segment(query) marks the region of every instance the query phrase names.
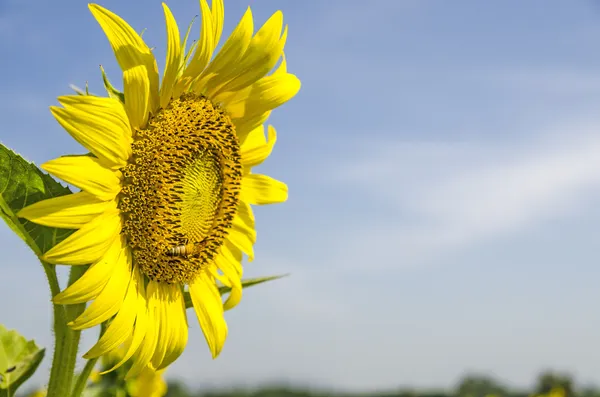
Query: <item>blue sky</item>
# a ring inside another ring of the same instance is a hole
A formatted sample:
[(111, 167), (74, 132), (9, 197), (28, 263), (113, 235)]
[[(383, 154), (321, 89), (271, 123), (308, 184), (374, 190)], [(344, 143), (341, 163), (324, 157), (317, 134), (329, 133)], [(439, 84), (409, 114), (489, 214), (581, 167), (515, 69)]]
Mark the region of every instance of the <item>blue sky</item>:
[[(246, 276), (292, 273), (291, 277), (246, 292), (242, 305), (227, 314), (231, 334), (219, 360), (212, 361), (193, 315), (188, 349), (167, 374), (195, 385), (255, 384), (278, 380), (351, 390), (384, 389), (400, 386), (451, 387), (466, 371), (486, 372), (514, 386), (529, 386), (539, 371), (548, 367), (573, 373), (578, 382), (600, 384), (600, 253), (597, 241), (600, 211), (600, 2), (547, 0), (488, 2), (476, 1), (357, 0), (299, 1), (251, 0), (257, 27), (274, 11), (281, 8), (290, 27), (286, 50), (289, 69), (303, 81), (302, 91), (269, 119), (280, 133), (275, 152), (261, 170), (289, 183), (291, 197), (286, 204), (256, 209), (259, 232), (255, 261), (246, 267)], [(34, 1), (0, 0), (0, 71), (3, 78), (0, 94), (0, 141), (37, 163), (82, 150), (55, 122), (47, 109), (74, 84), (102, 92), (98, 65), (103, 64), (113, 81), (119, 81), (118, 68), (106, 39), (82, 1)], [(49, 296), (42, 269), (28, 249), (5, 227), (0, 229), (0, 288), (0, 321), (47, 346), (51, 345)], [(121, 2), (114, 0), (100, 3), (126, 18), (154, 47), (162, 65), (165, 37), (161, 2), (153, 0)], [(232, 30), (248, 4), (248, 0), (226, 0), (226, 33)], [(185, 0), (170, 5), (182, 27), (199, 11), (197, 1)], [(85, 333), (84, 348), (93, 344), (96, 331)], [(43, 381), (48, 363), (35, 378)]]

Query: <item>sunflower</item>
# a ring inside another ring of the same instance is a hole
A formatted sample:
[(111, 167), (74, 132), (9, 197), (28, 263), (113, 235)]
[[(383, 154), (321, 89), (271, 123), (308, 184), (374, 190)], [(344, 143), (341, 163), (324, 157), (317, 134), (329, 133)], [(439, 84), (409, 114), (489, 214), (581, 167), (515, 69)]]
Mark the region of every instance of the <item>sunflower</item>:
[[(77, 304), (91, 302), (80, 316), (68, 324), (79, 331), (109, 321), (108, 328), (84, 358), (99, 357), (123, 349), (122, 359), (111, 370), (132, 359), (129, 376), (139, 375), (147, 367), (158, 371), (168, 366), (183, 352), (189, 335), (183, 292), (187, 285), (195, 312), (213, 357), (218, 357), (228, 333), (223, 311), (234, 307), (241, 299), (242, 256), (252, 260), (256, 233), (252, 206), (286, 201), (288, 187), (282, 182), (250, 171), (269, 156), (277, 137), (273, 126), (263, 127), (272, 110), (292, 98), (300, 90), (300, 80), (288, 72), (283, 51), (287, 33), (280, 10), (274, 13), (255, 34), (250, 7), (218, 53), (213, 57), (223, 29), (224, 11), (223, 0), (201, 1), (201, 38), (186, 50), (187, 33), (182, 43), (177, 23), (168, 7), (163, 3), (168, 44), (164, 73), (160, 84), (157, 64), (151, 49), (121, 17), (93, 3), (88, 6), (106, 35), (123, 73), (123, 93), (110, 88), (108, 97), (77, 95), (58, 97), (61, 107), (51, 107), (51, 112), (62, 127), (91, 153), (61, 157), (41, 165), (47, 172), (82, 190), (76, 193), (39, 202), (20, 210), (19, 216), (41, 225), (78, 230), (43, 255), (46, 262), (73, 266), (91, 264), (83, 276), (52, 299), (57, 304)], [(217, 287), (221, 283), (232, 289), (224, 303)]]

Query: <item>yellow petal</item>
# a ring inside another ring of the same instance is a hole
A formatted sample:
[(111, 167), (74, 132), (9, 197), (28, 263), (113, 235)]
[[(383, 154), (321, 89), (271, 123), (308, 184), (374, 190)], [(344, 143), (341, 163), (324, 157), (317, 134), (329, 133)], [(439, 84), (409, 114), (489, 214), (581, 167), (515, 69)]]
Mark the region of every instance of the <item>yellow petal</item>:
[[(244, 94), (235, 96), (227, 102), (223, 101), (226, 108), (232, 119), (254, 116), (276, 108), (288, 101), (296, 95), (300, 89), (301, 85), (300, 80), (295, 76), (291, 74), (278, 74), (262, 78), (251, 86), (250, 90), (239, 91)], [(222, 101), (219, 97), (215, 98), (217, 102)]]
[(231, 285), (231, 289), (227, 298), (223, 305), (224, 310), (227, 311), (232, 309), (237, 306), (240, 302), (242, 298), (243, 292), (243, 288), (240, 286), (235, 285)]
[(187, 47), (187, 43), (191, 29), (195, 20), (197, 16), (194, 16), (189, 24), (182, 42), (181, 47), (181, 54), (182, 52), (181, 63), (180, 61), (178, 76), (181, 76), (183, 73), (186, 65), (194, 51), (197, 46), (197, 42), (195, 39), (192, 43), (188, 49)]
[(234, 219), (233, 224), (231, 228), (228, 232), (227, 238), (234, 246), (238, 248), (243, 252), (248, 255), (249, 261), (253, 261), (254, 257), (253, 245), (256, 239), (256, 234), (255, 230), (249, 228), (236, 216)]
[(223, 259), (227, 261), (235, 273), (232, 274), (232, 277), (236, 277), (241, 280), (243, 274), (242, 259), (242, 252), (236, 247), (228, 241), (226, 240), (222, 246), (221, 255)]
[(130, 379), (140, 374), (150, 363), (153, 355), (154, 355), (157, 344), (159, 331), (157, 322), (158, 320), (156, 308), (151, 306), (147, 300), (147, 311), (144, 338), (134, 356), (134, 360), (132, 366), (126, 375), (125, 379)]
[(241, 264), (242, 258), (242, 253), (239, 249), (227, 244), (222, 247), (221, 252), (222, 253), (215, 258), (215, 264), (223, 273), (223, 274), (229, 281), (228, 285), (231, 289), (228, 297), (223, 306), (225, 310), (229, 310), (237, 305), (240, 301), (242, 297), (242, 286), (241, 282), (242, 274), (242, 268)]
[(230, 287), (231, 287), (231, 283), (229, 279), (224, 275), (216, 265), (216, 259), (214, 259), (212, 264), (211, 265), (206, 267), (206, 271), (210, 273), (215, 279), (225, 286)]
[(242, 298), (243, 292), (243, 288), (240, 286), (235, 285), (231, 285), (231, 289), (227, 298), (223, 305), (224, 310), (227, 311), (232, 309), (237, 306), (240, 302)]
[(267, 140), (265, 137), (264, 125), (261, 124), (257, 127), (248, 133), (246, 139), (243, 144), (240, 145), (241, 152), (243, 157), (245, 152), (249, 151), (255, 148), (260, 147), (266, 144)]
[(246, 118), (236, 119), (232, 120), (236, 127), (236, 134), (238, 137), (240, 145), (244, 145), (249, 133), (255, 129), (263, 124), (267, 120), (271, 113), (271, 111), (268, 111), (261, 114)]
[(113, 200), (120, 191), (120, 180), (116, 173), (103, 166), (98, 159), (90, 156), (83, 155), (81, 156), (64, 156), (47, 162), (41, 165), (41, 168), (55, 176), (95, 196), (101, 200)]
[(209, 275), (202, 271), (195, 280), (189, 285), (189, 289), (195, 311), (199, 321), (200, 326), (207, 342), (213, 358), (217, 357), (221, 351), (226, 339), (228, 331), (224, 316), (222, 300), (214, 279)]
[(232, 65), (237, 65), (242, 58), (248, 47), (252, 38), (253, 30), (253, 21), (251, 9), (248, 7), (245, 13), (236, 27), (215, 57), (205, 70), (202, 77), (195, 85), (194, 91), (201, 92), (204, 90), (215, 90), (227, 82), (231, 78), (235, 76), (237, 72), (232, 70)]
[(30, 221), (42, 225), (52, 227), (70, 229), (77, 229), (88, 223), (101, 214), (110, 207), (110, 202), (101, 200), (87, 192), (79, 192), (36, 202), (20, 210), (16, 215)]
[(211, 12), (212, 16), (213, 24), (214, 38), (214, 42), (215, 48), (219, 42), (222, 33), (224, 22), (224, 9), (223, 0), (212, 0)]
[(131, 154), (131, 128), (123, 105), (116, 99), (86, 95), (78, 95), (76, 96), (62, 96), (57, 99), (65, 108), (51, 107), (51, 112), (64, 129), (77, 141), (83, 146), (99, 158), (102, 163), (109, 168), (116, 169), (123, 167)]
[(133, 271), (130, 252), (128, 247), (122, 247), (114, 266), (113, 270), (107, 283), (99, 295), (85, 310), (82, 314), (69, 324), (70, 327), (76, 330), (93, 327), (109, 319), (116, 314), (123, 305), (125, 296), (132, 278)]
[[(193, 68), (188, 68), (185, 72), (185, 79), (181, 80), (183, 84), (192, 83), (189, 87), (191, 91), (200, 94), (205, 94), (205, 85), (207, 81), (211, 79), (217, 74), (213, 72), (216, 65), (210, 62), (210, 57), (205, 56), (208, 54), (203, 54), (202, 62), (198, 62), (198, 65), (193, 65)], [(212, 25), (213, 37), (211, 55), (217, 47), (222, 33), (224, 22), (224, 9), (222, 0), (212, 0), (212, 9), (210, 13), (212, 17)], [(208, 43), (209, 39), (205, 36), (205, 32), (208, 32), (208, 21), (205, 25), (203, 19), (202, 34), (199, 46), (196, 46), (196, 51), (199, 51), (197, 47), (209, 48)], [(236, 28), (228, 40), (223, 48), (227, 47), (228, 43), (236, 43), (241, 30)], [(206, 14), (206, 7), (201, 3), (202, 12), (203, 18)], [(249, 42), (252, 32), (250, 31), (248, 35), (248, 42)], [(215, 59), (216, 61), (219, 57), (218, 53)], [(242, 53), (236, 52), (241, 57)]]
[(252, 209), (250, 205), (243, 201), (239, 201), (237, 209), (237, 213), (236, 215), (243, 224), (247, 227), (254, 230), (255, 228), (255, 217)]
[[(158, 109), (159, 103), (159, 84), (158, 69), (156, 61), (151, 51), (142, 39), (130, 25), (117, 15), (106, 9), (96, 4), (89, 4), (90, 10), (102, 28), (107, 37), (114, 52), (117, 60), (123, 72), (138, 66), (142, 66), (146, 69), (145, 74), (149, 84), (149, 110), (153, 112)], [(135, 85), (131, 85), (124, 84), (124, 94), (127, 103), (130, 96), (135, 94), (131, 89), (137, 89)], [(132, 123), (133, 128), (141, 126)]]
[(171, 338), (168, 349), (162, 362), (157, 368), (158, 370), (167, 368), (172, 363), (182, 354), (187, 344), (188, 336), (188, 326), (185, 309), (185, 303), (182, 299), (183, 307), (178, 307), (178, 316), (173, 318), (174, 323), (179, 325), (173, 327), (172, 330)]
[(151, 281), (148, 286), (148, 295), (151, 302), (154, 298), (157, 300), (153, 303), (157, 306), (159, 335), (155, 352), (152, 358), (152, 366), (157, 370), (164, 368), (177, 359), (183, 351), (187, 342), (187, 331), (188, 327), (185, 315), (185, 304), (180, 286), (160, 283), (156, 283)]
[(232, 226), (228, 233), (228, 241), (248, 255), (250, 262), (254, 259), (253, 245), (256, 241), (256, 235), (254, 215), (249, 205), (241, 200), (238, 206), (238, 210), (232, 222)]
[(110, 278), (112, 271), (124, 245), (123, 236), (114, 240), (106, 252), (98, 261), (94, 262), (86, 272), (77, 280), (53, 298), (54, 304), (75, 304), (87, 302), (97, 298)]
[(149, 317), (147, 305), (147, 300), (145, 292), (144, 277), (138, 270), (134, 270), (134, 274), (131, 282), (135, 283), (137, 300), (136, 301), (136, 316), (134, 329), (132, 334), (130, 334), (124, 344), (125, 350), (126, 352), (119, 362), (109, 369), (100, 373), (103, 374), (112, 371), (121, 366), (135, 354), (145, 338), (149, 324)]
[(286, 53), (282, 52), (281, 62), (277, 69), (273, 72), (273, 75), (282, 74), (288, 73), (287, 72), (287, 64), (285, 54)]
[(181, 62), (182, 52), (180, 40), (180, 34), (177, 23), (175, 19), (167, 5), (163, 2), (167, 34), (167, 51), (165, 69), (161, 87), (160, 90), (160, 107), (165, 108), (171, 99), (175, 80), (178, 74)]
[(112, 208), (75, 232), (45, 253), (42, 257), (44, 261), (55, 264), (75, 265), (88, 264), (98, 261), (106, 252), (115, 239), (119, 234), (121, 230), (121, 221), (119, 212), (116, 208)]
[(255, 174), (244, 175), (242, 182), (241, 200), (254, 205), (261, 205), (285, 202), (288, 196), (288, 189), (286, 184), (265, 175)]
[(183, 78), (189, 78), (193, 79), (200, 75), (207, 65), (211, 58), (217, 43), (214, 42), (215, 36), (213, 25), (213, 20), (210, 9), (206, 1), (207, 0), (200, 0), (201, 16), (201, 36), (193, 56), (183, 74)]
[(287, 36), (287, 25), (282, 32), (283, 24), (283, 15), (281, 11), (277, 11), (269, 18), (252, 39), (243, 57), (240, 62), (232, 67), (232, 73), (236, 75), (216, 90), (209, 93), (209, 97), (216, 97), (219, 93), (231, 91), (237, 91), (251, 85), (264, 76), (273, 68), (282, 55)]
[(146, 126), (150, 110), (148, 98), (151, 92), (147, 74), (143, 66), (137, 66), (123, 71), (123, 77), (125, 96), (125, 105), (132, 127), (142, 129)]
[(170, 333), (169, 322), (166, 315), (167, 293), (168, 286), (162, 283), (158, 283), (152, 280), (148, 282), (147, 289), (147, 294), (149, 307), (153, 307), (156, 315), (155, 320), (158, 332), (156, 346), (151, 361), (153, 368), (160, 364), (166, 352), (170, 337)]
[(264, 129), (262, 126), (252, 131), (244, 142), (241, 148), (241, 155), (242, 165), (245, 167), (253, 167), (262, 163), (271, 153), (276, 142), (276, 131), (273, 126), (268, 125), (268, 139), (265, 143), (264, 133)]
[(98, 341), (83, 357), (87, 359), (98, 357), (111, 351), (117, 348), (126, 341), (133, 331), (136, 317), (137, 305), (137, 280), (134, 276), (130, 282), (124, 299), (117, 314)]

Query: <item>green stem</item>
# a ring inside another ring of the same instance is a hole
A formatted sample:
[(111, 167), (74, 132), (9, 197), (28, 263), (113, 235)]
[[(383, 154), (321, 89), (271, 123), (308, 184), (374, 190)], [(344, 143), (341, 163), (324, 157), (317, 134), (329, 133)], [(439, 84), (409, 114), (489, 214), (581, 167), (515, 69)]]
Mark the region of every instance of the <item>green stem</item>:
[[(99, 357), (88, 359), (83, 369), (77, 378), (72, 392), (70, 397), (80, 397), (86, 386), (90, 375), (94, 368), (99, 358)], [(99, 339), (104, 332), (106, 328), (105, 323), (101, 323), (101, 329)]]
[(87, 360), (86, 364), (81, 372), (77, 378), (72, 392), (70, 397), (80, 397), (86, 386), (90, 375), (98, 360), (98, 358), (94, 358)]
[[(60, 379), (61, 369), (59, 364), (63, 358), (64, 347), (66, 343), (65, 326), (66, 328), (66, 313), (64, 307), (59, 305), (53, 304), (54, 330), (54, 335), (55, 339), (53, 357), (48, 386), (47, 397), (59, 396), (61, 391), (60, 385)], [(60, 288), (54, 266), (42, 261), (42, 265), (46, 274), (49, 284), (52, 297), (60, 292)]]
[[(80, 336), (80, 331), (70, 329), (67, 324), (79, 315), (85, 308), (85, 304), (73, 305), (67, 308), (61, 305), (54, 304), (54, 324), (55, 346), (48, 386), (47, 397), (65, 397), (69, 395), (73, 378)], [(49, 280), (52, 297), (60, 292), (58, 281), (54, 267), (52, 265), (42, 262), (44, 269), (51, 269), (46, 271)], [(88, 266), (73, 266), (70, 273), (68, 286), (70, 285), (80, 277)]]
[[(42, 261), (42, 264), (48, 280), (50, 287), (50, 291), (53, 298), (56, 295), (60, 292), (60, 288), (57, 276), (55, 270), (55, 266)], [(63, 307), (59, 306), (60, 310), (64, 312)]]

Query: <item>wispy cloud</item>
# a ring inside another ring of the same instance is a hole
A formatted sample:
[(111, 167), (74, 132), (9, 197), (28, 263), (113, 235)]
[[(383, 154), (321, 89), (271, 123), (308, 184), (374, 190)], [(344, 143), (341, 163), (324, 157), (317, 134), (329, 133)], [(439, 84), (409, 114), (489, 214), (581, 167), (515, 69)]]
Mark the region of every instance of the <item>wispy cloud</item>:
[[(391, 143), (366, 151), (363, 159), (339, 168), (339, 177), (366, 196), (379, 201), (381, 210), (370, 228), (354, 232), (346, 242), (348, 247), (381, 246), (393, 247), (400, 257), (393, 265), (416, 265), (444, 255), (453, 250), (471, 246), (511, 232), (519, 232), (546, 220), (561, 216), (575, 210), (589, 199), (589, 193), (598, 191), (600, 187), (600, 142), (599, 125), (571, 125), (541, 134), (542, 139), (519, 144), (427, 143)], [(371, 257), (370, 263), (391, 263)]]

